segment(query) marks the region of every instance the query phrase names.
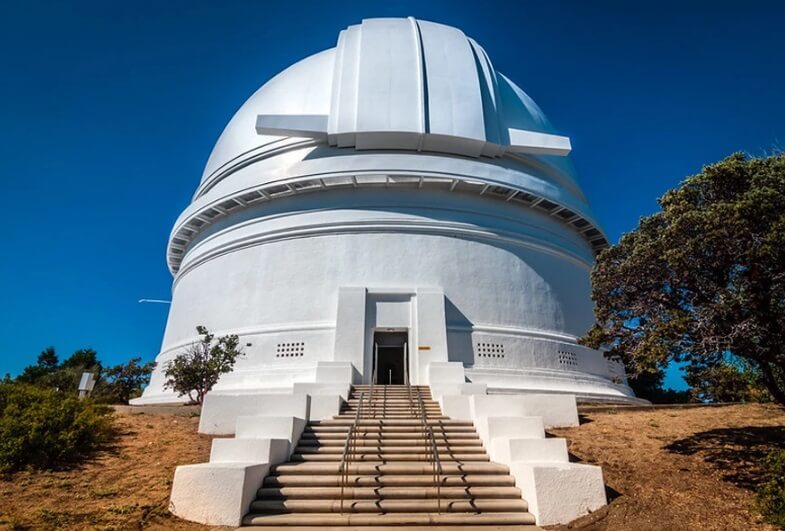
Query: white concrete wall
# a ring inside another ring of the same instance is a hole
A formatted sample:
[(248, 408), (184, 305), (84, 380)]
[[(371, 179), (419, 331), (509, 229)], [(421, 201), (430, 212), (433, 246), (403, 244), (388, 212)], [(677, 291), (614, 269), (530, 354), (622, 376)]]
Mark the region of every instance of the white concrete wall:
[[(438, 194), (354, 191), (347, 194), (324, 194), (323, 200), (283, 200), (272, 210), (259, 209), (245, 222), (237, 221), (211, 236), (207, 234), (188, 254), (176, 282), (160, 365), (195, 338), (195, 324), (204, 324), (218, 334), (239, 333), (246, 355), (238, 361), (234, 374), (226, 376), (216, 389), (235, 389), (256, 385), (290, 387), (294, 381), (310, 381), (317, 361), (351, 360), (362, 375), (370, 349), (371, 325), (410, 327), (412, 360), (419, 355), (420, 365), (411, 367), (416, 382), (425, 364), (447, 357), (477, 371), (477, 381), (502, 388), (526, 388), (522, 382), (495, 380), (511, 370), (534, 368), (555, 371), (568, 383), (563, 390), (576, 392), (568, 384), (586, 374), (599, 376), (589, 387), (590, 392), (625, 394), (607, 382), (607, 362), (596, 352), (576, 345), (573, 339), (587, 329), (592, 319), (588, 275), (590, 257), (584, 242), (560, 222), (531, 211), (527, 215), (511, 205), (485, 205), (466, 197), (441, 198)], [(310, 237), (268, 240), (265, 234), (280, 234), (309, 226)], [(154, 376), (146, 396), (163, 395), (160, 369)], [(487, 344), (504, 349), (503, 356), (490, 357)], [(574, 356), (575, 366), (560, 360), (560, 351)], [(336, 224), (353, 224), (349, 232), (336, 234)], [(298, 345), (295, 352), (281, 352), (279, 345)], [(395, 291), (408, 291), (395, 300)], [(487, 378), (481, 370), (494, 372)], [(336, 335), (337, 326), (346, 333)], [(330, 210), (313, 210), (328, 205)]]

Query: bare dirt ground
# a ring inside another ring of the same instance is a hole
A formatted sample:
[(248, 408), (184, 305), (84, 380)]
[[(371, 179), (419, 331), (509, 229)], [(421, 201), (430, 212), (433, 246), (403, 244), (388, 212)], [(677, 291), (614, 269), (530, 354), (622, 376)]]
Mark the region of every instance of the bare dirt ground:
[(210, 437), (197, 435), (198, 417), (162, 415), (130, 415), (121, 413), (116, 416), (117, 439), (105, 449), (96, 453), (85, 462), (71, 469), (41, 472), (21, 472), (7, 476), (0, 476), (0, 529), (27, 529), (130, 530), (134, 529), (179, 530), (206, 530), (211, 528), (178, 520), (167, 513), (168, 499), (175, 465), (202, 462), (209, 460)]
[(773, 526), (764, 523), (756, 511), (754, 490), (760, 479), (759, 459), (772, 447), (785, 447), (785, 410), (772, 405), (747, 404), (730, 406), (619, 412), (584, 413), (581, 427), (551, 431), (555, 435), (568, 438), (571, 454), (578, 460), (602, 466), (611, 504), (606, 507), (569, 525), (553, 527), (559, 530), (572, 529), (590, 531), (672, 530), (775, 530)]
[[(603, 466), (611, 505), (558, 530), (574, 529), (597, 531), (664, 530), (774, 530), (760, 519), (754, 508), (753, 488), (759, 480), (758, 460), (768, 448), (785, 445), (785, 411), (774, 406), (742, 405), (707, 408), (585, 413), (580, 428), (553, 430), (554, 435), (567, 437), (574, 459)], [(40, 529), (117, 530), (136, 529), (205, 531), (212, 528), (179, 520), (167, 514), (168, 497), (175, 465), (207, 461), (211, 438), (195, 434), (199, 418), (164, 415), (131, 415), (121, 411), (116, 418), (118, 439), (79, 466), (66, 470), (39, 472), (22, 472), (0, 478), (0, 529)]]

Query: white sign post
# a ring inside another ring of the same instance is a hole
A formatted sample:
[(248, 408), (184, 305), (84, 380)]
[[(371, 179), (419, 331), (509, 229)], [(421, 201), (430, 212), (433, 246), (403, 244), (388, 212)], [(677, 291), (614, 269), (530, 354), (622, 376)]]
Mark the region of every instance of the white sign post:
[(89, 372), (84, 372), (81, 377), (78, 390), (79, 390), (79, 398), (83, 398), (90, 395), (95, 385), (95, 379), (93, 374)]

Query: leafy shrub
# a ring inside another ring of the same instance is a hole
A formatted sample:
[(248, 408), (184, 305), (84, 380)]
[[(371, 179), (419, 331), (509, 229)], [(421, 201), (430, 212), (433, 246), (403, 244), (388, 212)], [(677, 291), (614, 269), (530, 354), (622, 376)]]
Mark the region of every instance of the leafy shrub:
[(75, 396), (26, 384), (14, 383), (0, 383), (0, 471), (12, 471), (28, 466), (39, 468), (52, 468), (75, 460), (106, 441), (111, 436), (112, 422), (108, 407), (99, 405), (88, 399), (80, 400)]
[(187, 395), (192, 403), (202, 404), (205, 396), (218, 381), (221, 375), (232, 371), (238, 357), (243, 356), (242, 348), (238, 346), (240, 341), (237, 335), (231, 335), (223, 336), (217, 339), (203, 326), (196, 326), (197, 333), (202, 337), (179, 354), (165, 366), (166, 381), (164, 387), (173, 389), (180, 396)]
[(784, 529), (785, 529), (785, 449), (778, 449), (770, 452), (764, 462), (764, 466), (768, 479), (758, 490), (758, 507), (761, 512), (767, 521)]

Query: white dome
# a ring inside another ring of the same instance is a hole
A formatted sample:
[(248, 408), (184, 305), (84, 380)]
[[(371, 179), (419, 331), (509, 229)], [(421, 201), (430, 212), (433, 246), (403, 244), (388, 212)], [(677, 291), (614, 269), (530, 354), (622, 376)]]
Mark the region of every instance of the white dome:
[[(607, 241), (574, 177), (569, 157), (570, 140), (557, 134), (537, 104), (513, 82), (494, 69), (484, 49), (456, 28), (413, 18), (368, 19), (341, 32), (336, 47), (303, 59), (274, 77), (252, 95), (229, 122), (212, 151), (192, 203), (175, 225), (169, 250), (171, 272), (177, 272), (184, 251), (196, 232), (240, 203), (285, 192), (313, 190), (314, 177), (344, 179), (349, 176), (386, 174), (391, 182), (416, 175), (437, 180), (449, 163), (451, 174), (464, 175), (468, 182), (482, 182), (500, 196), (513, 196), (516, 201), (539, 206), (571, 224), (587, 238), (595, 252), (607, 246)], [(366, 151), (390, 153), (395, 162), (381, 164), (382, 157), (357, 156)], [(257, 171), (247, 172), (248, 165), (255, 165)], [(327, 161), (342, 156), (340, 164)]]
[(621, 367), (575, 341), (593, 324), (589, 275), (596, 251), (608, 245), (571, 171), (569, 138), (558, 135), (533, 100), (492, 66), (483, 48), (456, 28), (410, 19), (368, 19), (341, 32), (336, 47), (306, 58), (277, 75), (250, 97), (228, 124), (212, 152), (194, 198), (175, 223), (168, 248), (168, 264), (175, 277), (170, 313), (156, 370), (141, 402), (172, 401), (161, 368), (194, 339), (194, 326), (203, 325), (218, 334), (238, 334), (247, 354), (215, 389), (224, 392), (276, 389), (319, 379), (319, 363), (349, 363), (362, 382), (371, 379), (376, 332), (405, 334), (412, 349), (406, 363), (413, 382), (427, 383), (430, 363), (461, 362), (468, 378), (497, 392), (545, 391), (570, 393), (593, 399), (626, 400), (631, 396)]
[[(365, 132), (399, 134), (410, 133), (409, 137), (392, 145), (388, 142), (377, 142), (368, 148), (408, 148), (451, 152), (467, 155), (496, 155), (500, 150), (493, 145), (510, 145), (509, 129), (554, 134), (554, 130), (536, 103), (509, 79), (494, 70), (484, 49), (458, 29), (433, 22), (393, 18), (366, 20), (341, 32), (337, 46), (302, 60), (277, 75), (252, 95), (231, 120), (216, 144), (204, 171), (203, 181), (209, 180), (214, 173), (231, 160), (276, 141), (281, 137), (257, 134), (255, 126), (259, 115), (329, 116), (331, 134)], [(461, 143), (439, 141), (439, 135), (465, 140)]]

